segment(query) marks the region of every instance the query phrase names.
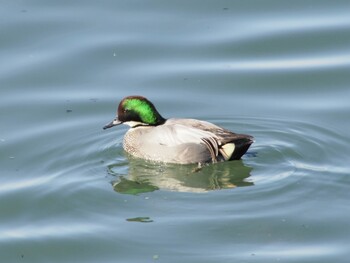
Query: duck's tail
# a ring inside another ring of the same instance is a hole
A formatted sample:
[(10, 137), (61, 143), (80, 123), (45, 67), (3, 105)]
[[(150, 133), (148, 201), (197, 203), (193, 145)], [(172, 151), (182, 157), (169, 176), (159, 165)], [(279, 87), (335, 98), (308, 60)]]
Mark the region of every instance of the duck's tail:
[(229, 160), (238, 160), (246, 153), (250, 146), (254, 141), (254, 139), (252, 136), (243, 134), (236, 135), (238, 136), (231, 141), (223, 145), (219, 148), (219, 150), (221, 154), (226, 161)]

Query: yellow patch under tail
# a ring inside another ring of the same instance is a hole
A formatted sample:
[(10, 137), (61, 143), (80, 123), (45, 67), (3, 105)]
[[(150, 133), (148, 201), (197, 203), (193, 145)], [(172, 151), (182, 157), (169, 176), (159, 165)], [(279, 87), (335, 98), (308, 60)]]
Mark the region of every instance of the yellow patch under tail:
[(230, 159), (231, 158), (233, 153), (235, 149), (235, 144), (233, 143), (229, 143), (224, 145), (220, 148), (220, 152), (226, 161)]

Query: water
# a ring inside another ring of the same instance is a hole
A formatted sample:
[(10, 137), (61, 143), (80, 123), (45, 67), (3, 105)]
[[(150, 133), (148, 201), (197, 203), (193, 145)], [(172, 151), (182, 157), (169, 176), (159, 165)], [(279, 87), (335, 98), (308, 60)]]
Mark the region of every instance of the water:
[[(349, 171), (349, 147), (350, 45), (349, 1), (295, 1), (290, 3), (277, 1), (185, 1), (170, 2), (75, 1), (1, 1), (0, 86), (0, 262), (311, 262), (348, 262), (350, 246)], [(112, 119), (119, 100), (125, 96), (139, 94), (148, 97), (165, 117), (190, 117), (210, 121), (234, 131), (253, 135), (256, 141), (242, 160), (208, 166), (198, 171), (195, 165), (184, 166), (152, 164), (125, 156), (121, 145), (125, 127), (102, 131), (103, 125)]]

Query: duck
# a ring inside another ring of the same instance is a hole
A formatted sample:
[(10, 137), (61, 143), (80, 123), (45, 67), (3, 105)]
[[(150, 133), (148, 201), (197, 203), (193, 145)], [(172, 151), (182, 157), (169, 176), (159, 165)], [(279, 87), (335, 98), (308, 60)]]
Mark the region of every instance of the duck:
[(151, 101), (144, 97), (139, 95), (124, 97), (119, 104), (116, 117), (102, 128), (105, 130), (121, 124), (127, 124), (130, 128), (126, 133), (123, 140), (123, 147), (126, 152), (132, 156), (150, 161), (166, 163), (181, 164), (198, 164), (213, 163), (225, 161), (239, 160), (247, 151), (254, 140), (253, 136), (245, 134), (238, 134), (209, 122), (201, 120), (185, 118), (171, 118), (167, 119), (162, 116)]

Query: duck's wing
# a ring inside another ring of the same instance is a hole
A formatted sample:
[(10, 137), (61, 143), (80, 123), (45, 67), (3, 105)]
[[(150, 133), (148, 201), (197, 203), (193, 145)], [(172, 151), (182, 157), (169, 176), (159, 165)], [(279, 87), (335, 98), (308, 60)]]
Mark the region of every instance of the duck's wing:
[(155, 127), (152, 131), (152, 137), (157, 139), (158, 143), (163, 146), (185, 148), (186, 150), (186, 145), (189, 147), (188, 151), (195, 154), (204, 148), (202, 147), (205, 146), (210, 154), (212, 161), (216, 161), (219, 154), (218, 137), (214, 133), (179, 123), (169, 123), (171, 124), (166, 124)]
[(244, 134), (237, 134), (209, 122), (193, 119), (170, 119), (170, 124), (173, 123), (181, 124), (187, 127), (191, 127), (198, 131), (204, 132), (208, 136), (203, 136), (202, 139), (206, 144), (208, 148), (215, 156), (218, 160), (219, 154), (226, 160), (235, 160), (240, 159), (254, 141), (254, 139), (252, 136)]

